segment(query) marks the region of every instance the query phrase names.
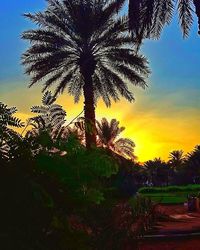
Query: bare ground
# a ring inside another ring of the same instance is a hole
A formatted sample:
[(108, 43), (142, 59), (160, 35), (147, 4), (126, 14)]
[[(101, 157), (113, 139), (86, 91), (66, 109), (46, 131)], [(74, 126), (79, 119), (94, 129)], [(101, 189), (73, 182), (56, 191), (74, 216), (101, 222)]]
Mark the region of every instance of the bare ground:
[(166, 206), (159, 206), (159, 210), (165, 215), (169, 216), (169, 220), (159, 221), (155, 229), (152, 233), (152, 235), (161, 235), (165, 237), (161, 238), (156, 238), (148, 239), (144, 240), (140, 243), (139, 250), (200, 250), (200, 236), (188, 236), (192, 233), (200, 233), (200, 212), (188, 213), (187, 208), (182, 205), (172, 205)]

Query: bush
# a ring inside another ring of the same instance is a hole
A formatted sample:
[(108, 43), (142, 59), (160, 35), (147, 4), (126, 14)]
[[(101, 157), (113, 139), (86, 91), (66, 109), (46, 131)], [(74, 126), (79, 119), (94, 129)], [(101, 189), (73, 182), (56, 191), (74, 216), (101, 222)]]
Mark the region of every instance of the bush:
[(159, 187), (146, 187), (140, 188), (138, 192), (142, 194), (149, 193), (161, 193), (178, 192), (199, 192), (200, 190), (200, 185), (198, 184), (189, 184), (191, 185), (181, 186), (175, 186)]

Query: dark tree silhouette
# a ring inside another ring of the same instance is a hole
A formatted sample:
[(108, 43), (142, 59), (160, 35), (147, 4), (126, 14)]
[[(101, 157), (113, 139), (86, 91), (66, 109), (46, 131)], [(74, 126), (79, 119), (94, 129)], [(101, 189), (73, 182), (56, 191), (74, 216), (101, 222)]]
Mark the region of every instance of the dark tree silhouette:
[(127, 138), (119, 138), (119, 135), (126, 129), (123, 127), (119, 127), (119, 123), (116, 119), (112, 119), (109, 123), (106, 118), (102, 118), (101, 122), (97, 122), (97, 127), (98, 143), (99, 145), (125, 157), (132, 158), (130, 159), (135, 159), (134, 150), (135, 145), (133, 141)]
[(155, 158), (154, 160), (150, 160), (146, 162), (145, 161), (144, 168), (146, 169), (148, 177), (149, 184), (154, 185), (152, 186), (157, 186), (168, 185), (169, 183), (169, 168), (167, 164), (159, 158)]
[(176, 150), (171, 152), (170, 151), (169, 159), (169, 163), (172, 168), (176, 171), (183, 165), (185, 159), (184, 154), (185, 153), (181, 150)]
[(197, 145), (193, 151), (187, 155), (186, 160), (186, 173), (190, 179), (189, 181), (192, 182), (196, 183), (200, 183), (200, 167), (199, 169), (200, 163), (200, 145)]
[(42, 81), (44, 84), (44, 91), (52, 85), (57, 85), (55, 92), (55, 96), (67, 89), (69, 94), (73, 95), (77, 103), (83, 91), (84, 98), (84, 105), (86, 127), (85, 131), (86, 135), (86, 144), (89, 149), (96, 142), (95, 115), (95, 103), (98, 98), (102, 97), (107, 106), (111, 105), (111, 98), (115, 101), (119, 100), (120, 95), (124, 97), (129, 101), (134, 101), (133, 94), (128, 90), (127, 83), (130, 83), (145, 88), (146, 84), (144, 77), (148, 75), (149, 71), (147, 65), (147, 60), (142, 56), (135, 53), (135, 48), (132, 38), (128, 32), (128, 19), (125, 17), (118, 17), (117, 14), (125, 2), (121, 0), (110, 1), (98, 0), (72, 0), (64, 1), (48, 0), (48, 8), (43, 12), (39, 12), (35, 14), (25, 14), (26, 17), (38, 25), (39, 29), (30, 30), (23, 33), (22, 38), (30, 41), (31, 45), (29, 49), (23, 54), (22, 61), (26, 68), (26, 73), (32, 76), (30, 86)]

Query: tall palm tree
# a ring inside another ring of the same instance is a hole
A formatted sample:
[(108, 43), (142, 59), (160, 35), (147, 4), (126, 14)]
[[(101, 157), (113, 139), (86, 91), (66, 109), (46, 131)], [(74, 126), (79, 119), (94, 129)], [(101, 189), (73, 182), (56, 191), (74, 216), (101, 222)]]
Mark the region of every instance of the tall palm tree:
[(171, 152), (170, 151), (169, 159), (169, 163), (174, 170), (178, 170), (183, 164), (185, 159), (184, 156), (184, 152), (181, 150), (175, 150)]
[(101, 122), (97, 122), (97, 132), (98, 144), (103, 147), (108, 149), (121, 155), (132, 159), (134, 160), (136, 158), (134, 154), (134, 149), (135, 145), (133, 141), (127, 138), (119, 138), (118, 140), (119, 135), (126, 129), (123, 127), (119, 127), (119, 123), (116, 119), (112, 119), (109, 123), (106, 118), (102, 118)]
[(23, 54), (22, 61), (26, 68), (26, 73), (32, 76), (30, 86), (42, 81), (44, 85), (43, 91), (53, 85), (57, 85), (55, 92), (55, 96), (67, 89), (69, 94), (73, 95), (76, 103), (83, 92), (84, 98), (84, 107), (86, 127), (86, 144), (89, 149), (96, 141), (95, 116), (95, 105), (98, 98), (102, 97), (107, 106), (111, 105), (111, 100), (118, 101), (120, 95), (130, 101), (134, 100), (133, 94), (128, 90), (128, 83), (145, 88), (146, 84), (145, 78), (149, 73), (147, 65), (147, 60), (142, 56), (135, 53), (135, 48), (132, 37), (128, 32), (128, 19), (125, 17), (118, 17), (117, 14), (124, 4), (123, 0), (106, 1), (104, 0), (47, 0), (48, 6), (44, 12), (40, 12), (33, 14), (25, 14), (26, 17), (38, 25), (39, 29), (30, 30), (23, 33), (22, 38), (28, 40), (31, 44), (29, 49)]
[(183, 37), (188, 37), (190, 29), (193, 23), (195, 11), (198, 18), (199, 30), (200, 35), (200, 0), (129, 0), (129, 27), (133, 34), (137, 36), (139, 43), (141, 43), (142, 39), (147, 38), (159, 38), (159, 37), (164, 26), (169, 24), (171, 22), (175, 9), (178, 9), (179, 22), (183, 33)]

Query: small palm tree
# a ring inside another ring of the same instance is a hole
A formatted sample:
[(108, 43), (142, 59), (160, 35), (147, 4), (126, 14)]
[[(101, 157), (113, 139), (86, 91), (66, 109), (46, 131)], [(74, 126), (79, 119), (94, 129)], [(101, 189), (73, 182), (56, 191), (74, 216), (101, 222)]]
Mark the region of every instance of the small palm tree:
[(171, 167), (175, 170), (178, 170), (183, 164), (185, 159), (184, 156), (184, 152), (181, 150), (174, 150), (176, 151), (172, 151), (169, 156), (169, 163)]
[(190, 29), (193, 23), (194, 17), (193, 13), (195, 12), (198, 18), (199, 28), (199, 35), (200, 33), (200, 0), (129, 0), (129, 28), (138, 39), (141, 44), (142, 39), (147, 38), (159, 38), (159, 37), (164, 26), (169, 24), (171, 22), (175, 9), (178, 8), (179, 21), (184, 37), (188, 37)]
[(119, 138), (118, 140), (119, 135), (126, 129), (123, 127), (119, 127), (119, 122), (115, 119), (111, 119), (110, 124), (106, 118), (102, 118), (101, 122), (97, 122), (97, 131), (98, 145), (102, 147), (107, 148), (112, 151), (125, 157), (126, 157), (130, 158), (134, 160), (136, 158), (134, 154), (134, 149), (135, 145), (133, 141), (127, 138)]
[(42, 81), (44, 85), (43, 91), (53, 85), (57, 85), (55, 92), (55, 96), (67, 89), (69, 94), (74, 96), (76, 102), (78, 102), (82, 92), (84, 96), (85, 128), (86, 145), (89, 149), (96, 142), (95, 113), (95, 105), (98, 98), (102, 97), (107, 106), (111, 105), (111, 100), (118, 101), (120, 95), (124, 97), (130, 102), (134, 100), (133, 94), (128, 89), (128, 83), (145, 88), (146, 84), (145, 78), (149, 73), (147, 65), (147, 60), (142, 56), (135, 53), (135, 48), (132, 37), (128, 32), (128, 19), (125, 17), (117, 17), (117, 14), (124, 4), (124, 0), (115, 0), (111, 1), (99, 0), (65, 0), (60, 1), (54, 0), (47, 0), (48, 6), (44, 12), (39, 12), (35, 14), (25, 14), (25, 16), (38, 25), (39, 29), (30, 30), (23, 33), (22, 38), (30, 41), (31, 45), (29, 49), (23, 54), (22, 61), (26, 68), (26, 73), (31, 76), (31, 81), (30, 86)]

